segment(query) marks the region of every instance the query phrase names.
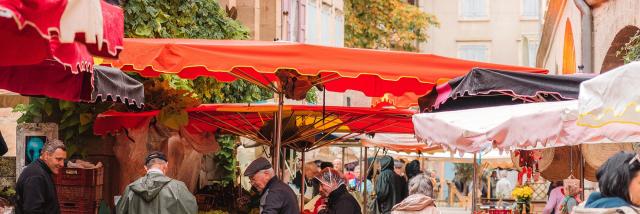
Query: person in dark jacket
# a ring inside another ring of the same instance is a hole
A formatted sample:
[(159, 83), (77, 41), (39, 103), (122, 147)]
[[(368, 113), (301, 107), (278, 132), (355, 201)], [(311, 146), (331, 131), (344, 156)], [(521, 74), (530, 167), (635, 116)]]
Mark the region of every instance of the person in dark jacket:
[(23, 170), (18, 179), (16, 186), (16, 214), (59, 214), (60, 210), (55, 185), (53, 179), (53, 174), (58, 174), (63, 166), (66, 158), (66, 148), (63, 142), (59, 140), (52, 140), (45, 144), (41, 151), (40, 158), (31, 163)]
[(394, 159), (390, 156), (386, 155), (380, 159), (381, 171), (377, 178), (377, 181), (375, 185), (376, 199), (378, 206), (379, 211), (383, 214), (387, 214), (390, 213), (393, 206), (402, 201), (407, 195), (408, 187), (403, 185), (404, 178), (394, 172)]
[(318, 213), (321, 214), (361, 214), (361, 207), (357, 201), (348, 191), (346, 187), (346, 183), (344, 178), (336, 169), (326, 168), (315, 178), (321, 183), (320, 188), (320, 192), (323, 197), (328, 199), (326, 204), (321, 206)]
[(590, 195), (585, 205), (586, 208), (611, 208), (635, 206), (640, 206), (640, 154), (625, 152), (620, 152), (607, 160), (597, 171), (596, 176), (601, 192), (595, 192)]
[(300, 212), (296, 195), (290, 187), (276, 177), (271, 164), (266, 158), (262, 157), (255, 160), (248, 166), (243, 175), (249, 177), (251, 185), (261, 193), (260, 206), (260, 214), (299, 214)]

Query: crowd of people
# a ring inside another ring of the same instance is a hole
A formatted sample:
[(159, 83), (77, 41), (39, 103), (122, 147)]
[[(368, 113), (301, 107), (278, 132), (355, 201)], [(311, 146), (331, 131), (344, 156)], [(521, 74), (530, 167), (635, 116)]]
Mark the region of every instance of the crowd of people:
[[(296, 214), (301, 213), (324, 214), (360, 214), (365, 207), (370, 213), (395, 214), (424, 213), (429, 214), (440, 213), (435, 202), (439, 184), (433, 172), (423, 172), (419, 162), (413, 161), (406, 164), (389, 156), (383, 156), (379, 161), (379, 171), (367, 170), (368, 175), (363, 177), (354, 165), (344, 165), (341, 161), (327, 162), (317, 161), (304, 164), (305, 174), (300, 173), (289, 185), (277, 177), (270, 162), (265, 158), (258, 158), (247, 167), (243, 175), (248, 177), (252, 186), (260, 193), (260, 214)], [(550, 189), (548, 202), (543, 214), (563, 214), (620, 213), (624, 214), (639, 213), (640, 199), (640, 155), (629, 152), (620, 152), (607, 160), (596, 172), (600, 191), (592, 193), (584, 202), (580, 201), (580, 186), (574, 182), (554, 182)], [(196, 214), (198, 208), (195, 198), (183, 182), (167, 177), (168, 158), (160, 152), (151, 152), (146, 158), (144, 168), (147, 172), (144, 176), (127, 186), (122, 197), (117, 203), (116, 213), (173, 213)], [(54, 140), (46, 143), (42, 150), (40, 158), (27, 166), (20, 175), (17, 182), (16, 213), (60, 213), (52, 175), (60, 173), (66, 158), (66, 148), (61, 141)], [(371, 204), (361, 205), (352, 192), (366, 189), (375, 195)], [(296, 191), (308, 196), (310, 207), (300, 207)], [(364, 187), (362, 179), (366, 179), (368, 185), (375, 175), (375, 187)], [(500, 180), (497, 180), (496, 194), (506, 194), (500, 191)]]
[[(361, 213), (362, 208), (368, 209), (372, 213), (438, 213), (435, 207), (435, 196), (438, 190), (439, 181), (435, 176), (435, 172), (423, 171), (419, 161), (415, 160), (406, 164), (401, 160), (395, 160), (390, 156), (383, 156), (378, 160), (379, 166), (376, 170), (368, 170), (366, 175), (362, 176), (360, 168), (356, 163), (344, 164), (339, 158), (331, 162), (313, 161), (302, 164), (304, 168), (304, 177), (301, 170), (297, 172), (296, 176), (289, 184), (293, 191), (304, 195), (306, 206), (300, 209), (305, 213), (313, 214), (334, 213)], [(346, 200), (338, 205), (334, 200), (337, 196), (332, 197), (328, 194), (323, 194), (323, 186), (329, 190), (335, 189), (335, 194)], [(363, 200), (356, 200), (365, 191), (373, 196), (367, 205)], [(359, 209), (348, 209), (342, 207), (350, 207)], [(369, 165), (374, 164), (369, 161)]]

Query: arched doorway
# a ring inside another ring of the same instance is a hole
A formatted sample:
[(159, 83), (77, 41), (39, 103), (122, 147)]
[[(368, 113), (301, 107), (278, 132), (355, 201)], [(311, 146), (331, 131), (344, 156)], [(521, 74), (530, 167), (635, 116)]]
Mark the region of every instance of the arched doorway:
[(635, 26), (630, 25), (623, 28), (617, 33), (612, 42), (606, 54), (601, 68), (600, 73), (604, 73), (610, 70), (620, 66), (624, 64), (622, 56), (618, 56), (617, 52), (627, 43), (629, 42), (631, 37), (635, 35), (640, 29)]
[(574, 44), (574, 40), (571, 23), (569, 19), (567, 19), (566, 22), (565, 27), (564, 42), (563, 53), (562, 74), (572, 74), (576, 73), (577, 66), (576, 65), (575, 48)]

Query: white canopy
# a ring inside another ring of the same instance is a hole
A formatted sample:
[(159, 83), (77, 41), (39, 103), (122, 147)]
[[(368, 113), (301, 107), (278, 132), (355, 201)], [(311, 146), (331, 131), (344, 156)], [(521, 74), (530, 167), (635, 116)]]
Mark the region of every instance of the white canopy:
[(579, 111), (580, 117), (577, 123), (582, 126), (599, 127), (612, 123), (620, 123), (640, 125), (640, 91), (637, 87), (640, 82), (640, 62), (632, 62), (600, 75), (581, 84), (579, 98)]
[(549, 102), (502, 106), (445, 112), (417, 114), (413, 116), (413, 120), (416, 136), (419, 140), (429, 144), (440, 144), (452, 151), (473, 152), (485, 151), (494, 148), (501, 150), (533, 149), (589, 143), (634, 142), (640, 141), (640, 126), (634, 126), (623, 124), (613, 124), (600, 128), (593, 128), (578, 126), (576, 122), (577, 118), (578, 101), (564, 101), (560, 102)]

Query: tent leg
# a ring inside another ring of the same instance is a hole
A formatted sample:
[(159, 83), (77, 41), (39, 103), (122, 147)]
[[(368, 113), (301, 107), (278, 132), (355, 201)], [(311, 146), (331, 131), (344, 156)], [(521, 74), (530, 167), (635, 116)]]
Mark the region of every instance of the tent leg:
[(585, 164), (585, 160), (583, 156), (582, 150), (582, 146), (579, 147), (580, 157), (580, 167), (581, 183), (580, 181), (581, 189), (581, 200), (584, 201), (585, 199)]
[(363, 189), (363, 201), (364, 201), (363, 205), (364, 209), (363, 210), (364, 212), (362, 213), (367, 214), (368, 212), (368, 202), (367, 183), (368, 182), (367, 178), (369, 170), (368, 155), (368, 147), (365, 147), (364, 150), (364, 163), (365, 171), (361, 171), (361, 182), (364, 184)]
[(345, 171), (344, 167), (346, 163), (345, 162), (345, 149), (347, 148), (343, 147), (342, 148), (342, 152), (341, 150), (342, 154), (341, 161), (343, 166), (339, 167), (342, 169), (341, 173), (344, 174), (345, 172)]
[(473, 169), (472, 194), (472, 207), (471, 209), (472, 213), (475, 213), (476, 209), (476, 203), (478, 183), (477, 172), (477, 158), (476, 153), (474, 153), (473, 158)]
[(281, 147), (282, 147), (281, 143), (282, 123), (282, 119), (284, 100), (284, 93), (280, 91), (280, 92), (277, 93), (278, 97), (278, 109), (275, 120), (276, 120), (275, 132), (274, 140), (275, 138), (275, 151), (274, 156), (275, 156), (273, 165), (275, 174), (281, 178), (282, 180), (282, 175), (280, 167), (281, 151)]
[(302, 166), (300, 167), (301, 169), (301, 173), (302, 177), (301, 182), (301, 186), (300, 205), (300, 209), (301, 211), (304, 210), (305, 200), (304, 202), (305, 196), (306, 182), (305, 169), (304, 164), (305, 166), (305, 153), (304, 149), (301, 153), (301, 158)]

